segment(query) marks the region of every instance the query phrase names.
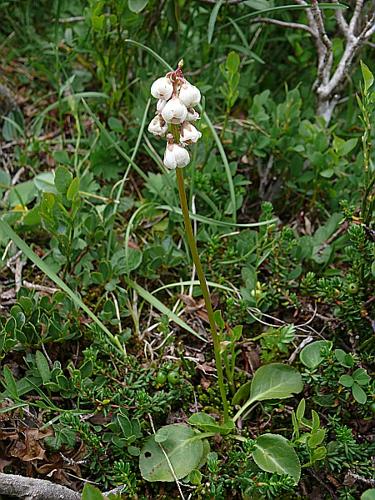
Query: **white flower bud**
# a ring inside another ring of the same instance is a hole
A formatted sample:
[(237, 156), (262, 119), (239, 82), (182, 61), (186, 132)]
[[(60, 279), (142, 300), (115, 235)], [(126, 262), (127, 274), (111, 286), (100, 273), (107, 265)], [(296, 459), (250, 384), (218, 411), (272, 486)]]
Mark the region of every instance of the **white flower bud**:
[(166, 123), (159, 114), (153, 118), (148, 127), (148, 131), (154, 135), (157, 136), (161, 137), (165, 135), (168, 129), (168, 125)]
[(173, 85), (170, 79), (166, 77), (162, 77), (154, 81), (151, 87), (151, 92), (152, 96), (158, 99), (168, 100), (172, 96), (173, 90)]
[(193, 122), (199, 119), (200, 117), (199, 113), (197, 113), (193, 108), (189, 108), (188, 111), (187, 115), (186, 120), (190, 122)]
[(168, 101), (162, 111), (162, 116), (167, 123), (171, 123), (176, 124), (182, 123), (186, 119), (187, 113), (187, 109), (185, 105), (181, 103), (178, 97), (174, 97)]
[(164, 158), (163, 162), (166, 167), (170, 169), (174, 169), (177, 167), (185, 167), (190, 161), (189, 152), (181, 146), (171, 143), (173, 144), (168, 144), (165, 151)]
[(183, 104), (187, 107), (192, 107), (198, 104), (199, 104), (201, 98), (201, 94), (198, 88), (194, 86), (187, 82), (186, 82), (181, 86), (179, 94), (179, 98)]
[(160, 99), (159, 99), (157, 103), (156, 108), (158, 113), (161, 114), (161, 113), (165, 106), (167, 102), (166, 100)]
[(188, 122), (184, 122), (182, 125), (180, 139), (182, 143), (190, 144), (191, 143), (195, 143), (200, 139), (202, 135), (192, 124)]

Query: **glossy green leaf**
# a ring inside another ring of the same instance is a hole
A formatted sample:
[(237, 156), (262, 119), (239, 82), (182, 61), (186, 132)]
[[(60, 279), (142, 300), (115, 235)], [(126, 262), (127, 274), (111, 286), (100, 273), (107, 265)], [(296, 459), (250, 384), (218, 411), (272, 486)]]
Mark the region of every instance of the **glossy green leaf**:
[(4, 385), (7, 392), (10, 396), (10, 397), (14, 399), (18, 399), (18, 392), (17, 385), (12, 372), (9, 368), (8, 366), (5, 366), (3, 370), (3, 375), (5, 380), (5, 384)]
[(131, 11), (138, 14), (139, 13), (147, 6), (148, 2), (148, 0), (128, 0), (128, 6)]
[(296, 410), (296, 417), (298, 422), (301, 422), (303, 417), (304, 417), (306, 405), (304, 397), (298, 405), (297, 409)]
[(67, 191), (73, 179), (73, 175), (72, 174), (67, 168), (63, 166), (59, 166), (56, 170), (55, 172), (54, 183), (56, 187), (57, 191), (58, 191), (64, 195)]
[(344, 374), (339, 379), (339, 383), (345, 387), (347, 387), (349, 388), (353, 386), (354, 381), (352, 377), (350, 375)]
[(352, 386), (352, 393), (355, 400), (360, 404), (365, 404), (367, 400), (367, 396), (364, 390), (356, 383), (355, 382)]
[(225, 423), (221, 424), (216, 421), (213, 417), (202, 412), (199, 412), (194, 414), (189, 418), (188, 422), (193, 425), (206, 432), (210, 432), (217, 433), (224, 435), (228, 434), (235, 428), (234, 423), (231, 419)]
[(47, 358), (45, 356), (42, 352), (38, 350), (35, 355), (36, 364), (40, 375), (44, 384), (48, 382), (51, 378), (51, 374)]
[(255, 373), (251, 383), (250, 398), (242, 407), (233, 418), (235, 422), (245, 411), (248, 407), (256, 401), (261, 401), (271, 399), (284, 399), (289, 397), (302, 391), (303, 387), (303, 383), (300, 373), (296, 370), (288, 365), (277, 363), (273, 363), (259, 368)]
[(260, 367), (255, 373), (251, 384), (250, 399), (254, 401), (261, 401), (271, 399), (282, 399), (290, 397), (294, 394), (301, 392), (303, 388), (303, 384), (301, 376), (299, 372), (290, 366), (279, 363), (274, 363)]
[(78, 177), (75, 177), (71, 182), (68, 189), (66, 193), (66, 196), (68, 200), (72, 201), (75, 199), (79, 192), (80, 185), (80, 181)]
[(367, 374), (366, 370), (362, 368), (358, 368), (353, 372), (352, 377), (357, 384), (362, 385), (367, 385), (371, 379), (371, 377)]
[(359, 500), (375, 500), (375, 488), (372, 488), (367, 490), (361, 495), (361, 499)]
[(364, 82), (364, 92), (366, 95), (368, 91), (372, 86), (374, 82), (374, 77), (372, 73), (366, 64), (362, 61), (360, 62), (361, 66), (361, 69)]
[[(157, 481), (174, 482), (175, 478), (180, 479), (186, 476), (193, 470), (199, 468), (204, 450), (203, 442), (197, 435), (192, 428), (182, 424), (173, 424), (164, 427), (157, 432), (155, 436), (151, 436), (146, 442), (141, 452), (139, 464), (142, 476), (145, 480), (152, 482)], [(162, 443), (158, 443), (155, 438), (160, 432), (162, 436)]]
[(310, 437), (307, 442), (310, 448), (315, 448), (322, 443), (325, 437), (326, 431), (325, 429), (318, 429), (316, 432), (312, 433)]
[(234, 395), (232, 399), (232, 405), (237, 405), (242, 403), (250, 398), (250, 393), (251, 385), (252, 381), (250, 380), (240, 386)]
[(323, 360), (321, 353), (322, 349), (325, 348), (332, 349), (332, 342), (324, 340), (319, 340), (306, 345), (301, 351), (299, 356), (302, 363), (308, 368), (313, 369), (317, 367)]
[(254, 460), (259, 467), (265, 471), (280, 474), (286, 474), (292, 477), (297, 485), (300, 478), (301, 472), (301, 466), (297, 455), (294, 449), (290, 444), (287, 439), (282, 436), (274, 434), (265, 434), (258, 437), (256, 441), (255, 448), (252, 454)]
[(87, 482), (82, 492), (82, 500), (103, 500), (104, 498), (101, 492), (97, 488), (92, 485), (88, 483)]

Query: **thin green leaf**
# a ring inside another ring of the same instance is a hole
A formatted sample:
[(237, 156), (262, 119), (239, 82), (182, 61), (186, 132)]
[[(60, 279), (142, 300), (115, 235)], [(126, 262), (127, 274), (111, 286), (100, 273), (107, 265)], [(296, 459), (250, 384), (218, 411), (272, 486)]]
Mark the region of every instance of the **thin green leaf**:
[[(261, 10), (257, 10), (248, 14), (246, 14), (235, 19), (236, 22), (246, 19), (254, 17), (263, 16), (264, 14), (268, 14), (272, 12), (277, 12), (299, 10), (305, 10), (312, 6), (310, 5), (286, 5), (284, 6), (279, 6)], [(324, 10), (335, 10), (348, 9), (347, 5), (340, 3), (336, 4), (326, 3), (319, 3), (319, 9)], [(219, 27), (222, 29), (229, 26), (231, 24), (227, 23)]]
[(216, 21), (220, 8), (223, 4), (223, 0), (219, 0), (214, 6), (211, 12), (208, 24), (208, 35), (207, 33), (208, 39), (208, 43), (211, 44), (212, 39), (215, 27)]
[(14, 399), (18, 399), (19, 396), (18, 393), (17, 385), (12, 372), (9, 368), (8, 366), (4, 366), (3, 373), (5, 381), (5, 388), (9, 395)]
[(132, 288), (145, 300), (151, 305), (164, 314), (172, 321), (178, 325), (204, 342), (208, 341), (205, 339), (196, 332), (186, 323), (149, 292), (132, 280), (126, 277), (124, 277), (127, 284)]
[[(201, 215), (194, 214), (190, 212), (189, 213), (190, 218), (197, 221), (211, 225), (233, 227), (241, 227), (245, 228), (254, 227), (258, 227), (275, 223), (277, 220), (276, 218), (267, 220), (268, 221), (263, 221), (255, 223), (238, 223), (225, 221), (221, 221), (211, 218), (206, 217)], [(178, 207), (174, 207), (167, 205), (161, 205), (156, 207), (156, 208), (173, 212), (182, 215), (182, 210)]]
[(15, 244), (25, 255), (29, 259), (45, 274), (71, 298), (75, 304), (83, 310), (100, 328), (108, 337), (120, 354), (125, 358), (126, 355), (118, 338), (112, 334), (93, 312), (86, 306), (77, 294), (60, 279), (40, 257), (35, 254), (25, 241), (21, 239), (5, 221), (0, 219), (0, 228)]

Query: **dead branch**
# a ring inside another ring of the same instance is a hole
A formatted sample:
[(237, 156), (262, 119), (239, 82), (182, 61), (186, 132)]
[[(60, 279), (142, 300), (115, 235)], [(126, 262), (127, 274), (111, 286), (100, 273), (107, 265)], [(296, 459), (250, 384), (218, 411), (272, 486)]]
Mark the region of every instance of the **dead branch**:
[[(61, 485), (56, 484), (48, 480), (26, 477), (14, 474), (0, 473), (0, 496), (5, 495), (23, 500), (81, 500), (81, 494)], [(119, 486), (109, 491), (102, 494), (106, 497), (110, 494), (120, 493), (124, 486)]]
[(0, 473), (0, 494), (18, 498), (16, 499), (29, 500), (80, 500), (81, 496), (78, 492), (73, 491), (66, 487), (58, 485), (46, 480), (31, 478), (12, 474)]
[[(317, 114), (323, 117), (328, 125), (336, 105), (340, 99), (339, 93), (344, 84), (354, 58), (362, 46), (367, 43), (369, 39), (375, 32), (375, 8), (370, 9), (367, 20), (364, 19), (364, 0), (356, 0), (351, 18), (348, 23), (343, 11), (339, 9), (335, 11), (336, 21), (340, 32), (345, 39), (345, 46), (343, 54), (337, 66), (333, 69), (333, 55), (332, 42), (325, 29), (325, 22), (323, 13), (319, 6), (319, 0), (312, 0), (311, 7), (306, 9), (307, 20), (316, 46), (318, 63), (317, 79), (313, 87), (317, 95)], [(293, 0), (299, 5), (308, 6), (306, 0)], [(340, 0), (330, 0), (334, 4), (338, 4)]]
[(287, 22), (276, 19), (269, 18), (257, 17), (258, 18), (251, 19), (250, 22), (252, 24), (272, 24), (287, 28), (296, 29), (300, 29), (306, 31), (311, 35), (314, 35), (314, 33), (310, 26), (301, 23)]

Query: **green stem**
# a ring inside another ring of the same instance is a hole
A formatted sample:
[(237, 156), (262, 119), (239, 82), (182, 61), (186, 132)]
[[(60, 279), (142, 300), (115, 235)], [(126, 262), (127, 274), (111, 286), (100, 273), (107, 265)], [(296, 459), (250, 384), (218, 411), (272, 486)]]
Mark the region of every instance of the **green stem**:
[(229, 407), (225, 390), (224, 381), (222, 361), (220, 353), (220, 339), (216, 328), (216, 324), (214, 318), (214, 313), (210, 295), (203, 269), (199, 256), (189, 214), (187, 199), (184, 184), (183, 170), (180, 168), (176, 168), (176, 174), (181, 206), (183, 215), (186, 233), (188, 242), (197, 273), (204, 299), (210, 325), (211, 333), (213, 341), (215, 360), (218, 378), (218, 382), (224, 410), (224, 421), (228, 421), (228, 409)]

